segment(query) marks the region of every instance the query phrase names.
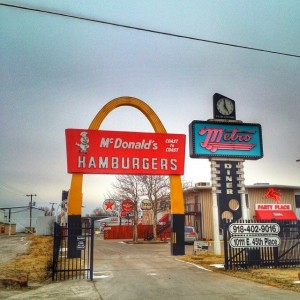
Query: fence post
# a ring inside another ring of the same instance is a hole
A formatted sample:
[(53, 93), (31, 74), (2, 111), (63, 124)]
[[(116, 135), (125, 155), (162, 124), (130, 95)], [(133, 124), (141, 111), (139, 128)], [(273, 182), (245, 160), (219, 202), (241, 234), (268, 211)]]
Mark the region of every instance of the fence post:
[(278, 247), (274, 247), (274, 263), (275, 267), (278, 267), (279, 265), (279, 258), (278, 251)]
[(228, 228), (227, 224), (226, 219), (223, 219), (222, 221), (223, 229), (223, 233), (224, 249), (224, 257), (225, 261), (224, 264), (225, 270), (228, 270), (228, 235), (227, 237), (228, 233)]
[(90, 257), (90, 280), (93, 281), (93, 269), (94, 253), (94, 220), (95, 219), (91, 218), (91, 239), (90, 252), (91, 250)]
[(56, 272), (57, 265), (59, 252), (60, 248), (61, 238), (61, 226), (57, 223), (55, 221), (54, 225), (53, 240), (53, 252), (52, 271), (52, 281), (54, 281)]
[(56, 261), (55, 256), (55, 246), (56, 230), (56, 221), (54, 224), (53, 239), (53, 251), (52, 266), (52, 281), (54, 281), (55, 265)]

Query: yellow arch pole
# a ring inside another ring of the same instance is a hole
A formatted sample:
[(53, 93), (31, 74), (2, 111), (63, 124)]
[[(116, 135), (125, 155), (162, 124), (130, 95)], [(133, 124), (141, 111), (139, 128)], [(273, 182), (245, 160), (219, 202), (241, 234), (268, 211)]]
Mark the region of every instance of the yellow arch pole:
[[(161, 121), (153, 110), (143, 101), (133, 97), (120, 97), (112, 100), (105, 105), (97, 114), (94, 118), (90, 125), (88, 129), (92, 129), (96, 130), (99, 129), (103, 121), (107, 116), (110, 112), (118, 107), (125, 106), (130, 106), (135, 108), (141, 111), (147, 118), (151, 124), (156, 133), (167, 133)], [(70, 190), (69, 195), (69, 204), (68, 211), (69, 219), (76, 216), (78, 221), (81, 216), (82, 198), (82, 190), (83, 174), (73, 174), (72, 177)], [(184, 215), (184, 203), (182, 186), (181, 179), (179, 175), (170, 175), (170, 187), (171, 193), (170, 197), (171, 203), (171, 215)], [(172, 233), (175, 244), (178, 237)], [(180, 237), (181, 241), (184, 237)], [(183, 253), (177, 253), (181, 255)]]

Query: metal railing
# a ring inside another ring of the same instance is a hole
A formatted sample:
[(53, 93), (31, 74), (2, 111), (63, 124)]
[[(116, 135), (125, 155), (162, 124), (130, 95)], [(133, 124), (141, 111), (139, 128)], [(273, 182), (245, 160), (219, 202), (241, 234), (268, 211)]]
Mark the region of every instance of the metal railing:
[[(266, 267), (299, 267), (300, 263), (300, 221), (261, 221), (257, 222), (256, 220), (239, 220), (238, 222), (234, 222), (227, 220), (223, 220), (222, 227), (223, 227), (224, 249), (225, 262), (224, 265), (225, 269), (255, 268)], [(248, 224), (272, 224), (277, 223), (280, 229), (279, 232), (275, 234), (271, 234), (267, 232), (253, 233), (245, 232), (242, 234), (235, 234), (228, 228), (232, 224)], [(278, 241), (278, 245), (269, 246), (263, 243), (266, 239), (271, 242)], [(234, 246), (232, 240), (236, 238)]]
[(52, 281), (75, 279), (88, 279), (93, 280), (93, 259), (94, 237), (94, 223), (85, 221), (82, 221), (82, 223), (80, 228), (70, 230), (67, 226), (61, 226), (55, 222), (54, 229), (53, 259), (52, 268)]

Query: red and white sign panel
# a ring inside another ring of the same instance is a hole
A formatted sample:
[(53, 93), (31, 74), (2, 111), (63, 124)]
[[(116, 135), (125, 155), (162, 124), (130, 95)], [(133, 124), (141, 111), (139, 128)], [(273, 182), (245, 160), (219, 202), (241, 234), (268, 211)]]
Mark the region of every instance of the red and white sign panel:
[(148, 210), (152, 210), (152, 202), (148, 199), (143, 199), (140, 204), (140, 206), (141, 210), (145, 211)]
[(256, 218), (258, 220), (273, 220), (271, 219), (278, 220), (297, 220), (297, 217), (292, 209), (291, 204), (256, 204), (255, 206)]
[(255, 210), (291, 210), (292, 208), (291, 209), (291, 204), (255, 204)]
[(129, 199), (125, 199), (124, 201), (123, 199), (121, 206), (122, 212), (129, 212), (133, 211), (134, 207), (134, 203), (133, 200)]
[(106, 199), (103, 203), (103, 209), (106, 211), (114, 211), (116, 207), (115, 201), (112, 199)]
[(148, 133), (94, 130), (76, 129), (66, 129), (67, 168), (69, 173), (100, 174), (109, 174), (164, 175), (184, 175), (185, 142), (185, 135), (181, 134)]

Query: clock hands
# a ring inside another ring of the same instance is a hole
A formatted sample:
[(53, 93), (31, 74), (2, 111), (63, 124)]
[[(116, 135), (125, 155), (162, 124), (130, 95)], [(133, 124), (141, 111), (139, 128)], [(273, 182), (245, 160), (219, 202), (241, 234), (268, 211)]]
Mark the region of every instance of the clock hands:
[(229, 110), (226, 104), (226, 100), (224, 98), (223, 101), (223, 106), (227, 112), (229, 114), (230, 114)]
[(216, 119), (220, 119), (224, 118), (225, 119), (235, 119), (235, 104), (234, 100), (218, 94), (218, 99), (215, 93), (214, 98), (214, 116)]
[(219, 112), (221, 115), (226, 116), (230, 116), (231, 119), (231, 114), (232, 114), (234, 110), (234, 106), (233, 102), (229, 99), (225, 98), (219, 98), (216, 104), (216, 108)]

